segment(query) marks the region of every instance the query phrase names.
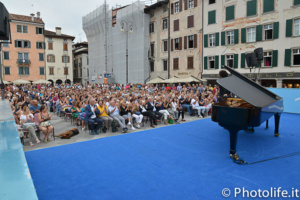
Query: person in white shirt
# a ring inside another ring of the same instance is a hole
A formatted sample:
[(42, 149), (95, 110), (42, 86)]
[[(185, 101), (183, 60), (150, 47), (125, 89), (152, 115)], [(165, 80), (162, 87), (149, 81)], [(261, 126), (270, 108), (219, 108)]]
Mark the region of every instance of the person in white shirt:
[(194, 109), (198, 110), (198, 117), (202, 118), (204, 117), (200, 114), (203, 113), (204, 113), (205, 109), (205, 107), (201, 106), (199, 106), (199, 98), (195, 95), (193, 95), (193, 99), (191, 100), (191, 104), (194, 111)]
[(128, 129), (126, 126), (125, 121), (125, 119), (119, 115), (119, 105), (116, 105), (116, 104), (114, 100), (112, 100), (109, 107), (109, 111), (110, 115), (114, 120), (117, 123), (122, 127), (123, 131), (124, 134)]
[(23, 124), (23, 129), (28, 131), (29, 133), (29, 142), (30, 146), (34, 146), (33, 142), (31, 141), (35, 140), (38, 145), (40, 142), (41, 141), (37, 138), (34, 125), (34, 117), (30, 112), (29, 107), (26, 105), (24, 105), (22, 109), (23, 110), (23, 114), (20, 117), (20, 122), (22, 126)]

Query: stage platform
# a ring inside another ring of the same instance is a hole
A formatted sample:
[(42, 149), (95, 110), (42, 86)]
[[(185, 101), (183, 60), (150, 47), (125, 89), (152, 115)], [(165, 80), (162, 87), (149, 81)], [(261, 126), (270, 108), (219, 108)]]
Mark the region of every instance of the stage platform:
[[(229, 199), (242, 199), (241, 193), (234, 198), (233, 193), (236, 188), (244, 189), (249, 191), (256, 190), (270, 190), (279, 188), (291, 192), (296, 189), (300, 189), (300, 156), (276, 159), (251, 165), (236, 165), (229, 157), (229, 132), (209, 119), (198, 121), (106, 138), (39, 150), (29, 151), (25, 153), (39, 199), (43, 200), (110, 199), (126, 199), (161, 200), (215, 199), (224, 198), (221, 191), (228, 195), (227, 187), (231, 192)], [(274, 137), (274, 118), (272, 117), (269, 122), (270, 128), (265, 131), (265, 124), (255, 129), (255, 133), (251, 134), (240, 131), (237, 148), (239, 156), (249, 162), (254, 162), (300, 151), (300, 140), (299, 127), (300, 115), (283, 113), (281, 117), (279, 138)]]
[(25, 158), (22, 145), (20, 141), (19, 136), (12, 113), (9, 102), (7, 101), (0, 101), (0, 108), (1, 112), (0, 119), (0, 180), (0, 200), (34, 200), (38, 199), (35, 190), (28, 166)]

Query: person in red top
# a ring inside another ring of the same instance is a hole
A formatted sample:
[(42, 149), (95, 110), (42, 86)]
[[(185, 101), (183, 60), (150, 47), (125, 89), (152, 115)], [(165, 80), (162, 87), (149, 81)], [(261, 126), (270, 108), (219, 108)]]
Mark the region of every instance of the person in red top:
[(166, 89), (167, 91), (171, 91), (171, 88), (168, 83)]
[(172, 88), (172, 90), (176, 91), (177, 90), (177, 86), (176, 88), (175, 83)]

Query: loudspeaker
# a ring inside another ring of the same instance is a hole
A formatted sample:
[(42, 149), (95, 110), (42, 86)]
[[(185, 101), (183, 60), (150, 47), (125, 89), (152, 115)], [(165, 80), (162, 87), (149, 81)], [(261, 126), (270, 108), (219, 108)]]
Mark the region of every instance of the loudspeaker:
[(254, 52), (256, 56), (257, 61), (263, 61), (264, 57), (263, 56), (263, 48), (258, 48), (254, 50)]
[(250, 54), (246, 54), (246, 59), (247, 65), (249, 68), (253, 67), (257, 65), (257, 62), (256, 57), (254, 53), (248, 53)]
[(6, 8), (3, 4), (4, 3), (0, 2), (0, 40), (9, 40), (10, 31), (9, 24), (9, 14)]

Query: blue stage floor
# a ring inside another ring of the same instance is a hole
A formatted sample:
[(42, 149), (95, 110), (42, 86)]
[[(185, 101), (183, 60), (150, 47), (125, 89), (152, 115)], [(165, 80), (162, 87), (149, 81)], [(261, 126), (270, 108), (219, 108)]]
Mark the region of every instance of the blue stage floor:
[[(270, 190), (271, 187), (276, 188), (280, 187), (289, 191), (300, 188), (300, 156), (278, 159), (252, 165), (236, 165), (229, 157), (229, 132), (209, 119), (140, 132), (51, 148), (26, 152), (26, 156), (39, 199), (44, 200), (62, 199), (66, 200), (101, 199), (151, 199), (155, 200), (166, 199), (209, 199), (222, 198), (222, 190), (227, 187), (233, 192), (234, 188), (244, 188), (248, 190)], [(271, 117), (269, 130), (264, 130), (264, 124), (255, 130), (255, 134), (250, 134), (239, 131), (237, 153), (248, 162), (252, 162), (300, 151), (300, 133), (299, 129), (300, 115), (282, 114), (280, 126), (280, 138), (275, 138), (273, 133), (274, 129), (274, 118)], [(238, 195), (238, 200), (243, 196)]]

